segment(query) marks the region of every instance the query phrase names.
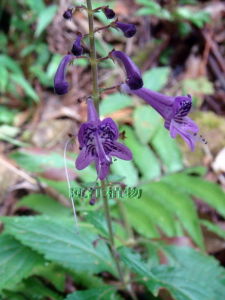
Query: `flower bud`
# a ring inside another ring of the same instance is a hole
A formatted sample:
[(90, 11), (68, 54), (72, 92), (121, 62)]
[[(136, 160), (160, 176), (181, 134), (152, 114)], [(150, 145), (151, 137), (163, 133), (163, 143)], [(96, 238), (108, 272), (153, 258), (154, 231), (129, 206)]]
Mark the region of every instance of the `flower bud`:
[(63, 18), (67, 20), (71, 20), (73, 15), (73, 9), (72, 8), (68, 8), (63, 14)]
[(66, 68), (69, 63), (73, 58), (74, 56), (70, 54), (64, 56), (61, 61), (56, 72), (54, 79), (54, 87), (56, 94), (61, 95), (66, 94), (68, 91), (69, 85), (65, 78), (66, 72)]
[(109, 6), (105, 6), (103, 9), (103, 11), (105, 15), (107, 18), (108, 19), (113, 19), (115, 17), (115, 13), (111, 8), (110, 10)]
[(81, 46), (82, 34), (79, 34), (73, 44), (71, 51), (74, 54), (72, 55), (78, 56), (82, 55), (83, 51), (83, 47)]
[(122, 31), (123, 31), (125, 37), (130, 38), (134, 36), (136, 32), (136, 26), (133, 24), (127, 24), (119, 22), (115, 22), (115, 26), (121, 30)]
[(118, 60), (122, 63), (125, 69), (127, 76), (126, 82), (130, 89), (133, 90), (139, 89), (143, 87), (143, 82), (140, 70), (139, 69), (133, 61), (131, 60), (129, 56), (124, 53), (125, 52), (113, 50), (110, 54), (109, 56), (111, 56), (114, 60), (114, 58)]

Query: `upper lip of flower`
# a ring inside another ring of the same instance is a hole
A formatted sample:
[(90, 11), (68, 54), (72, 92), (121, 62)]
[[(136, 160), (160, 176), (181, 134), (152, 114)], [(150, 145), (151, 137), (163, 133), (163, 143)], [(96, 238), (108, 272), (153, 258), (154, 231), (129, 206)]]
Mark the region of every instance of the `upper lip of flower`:
[(143, 86), (143, 82), (140, 70), (139, 69), (136, 65), (130, 58), (129, 56), (124, 53), (125, 52), (113, 50), (109, 55), (112, 59), (116, 58), (117, 59), (122, 63), (125, 69), (127, 77), (126, 83), (128, 84), (129, 88), (133, 90), (138, 89), (139, 89)]

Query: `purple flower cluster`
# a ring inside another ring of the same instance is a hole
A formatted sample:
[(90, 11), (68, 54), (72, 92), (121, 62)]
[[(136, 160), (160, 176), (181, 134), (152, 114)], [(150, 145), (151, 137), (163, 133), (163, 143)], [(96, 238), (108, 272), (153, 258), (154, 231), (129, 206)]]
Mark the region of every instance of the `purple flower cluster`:
[[(121, 51), (114, 50), (109, 53), (108, 58), (118, 62), (124, 69), (126, 76), (125, 82), (120, 85), (121, 92), (135, 95), (141, 98), (154, 108), (164, 119), (164, 126), (169, 131), (172, 138), (180, 135), (188, 145), (192, 151), (194, 151), (197, 133), (198, 133), (198, 126), (188, 116), (192, 106), (192, 99), (190, 95), (173, 97), (164, 95), (160, 93), (150, 90), (144, 87), (141, 73), (139, 69), (129, 56)], [(90, 96), (87, 100), (87, 122), (83, 123), (80, 128), (78, 134), (78, 139), (80, 147), (80, 152), (75, 163), (77, 170), (82, 170), (92, 163), (95, 163), (98, 178), (102, 180), (106, 178), (109, 172), (110, 165), (112, 164), (112, 157), (117, 157), (124, 160), (132, 160), (132, 153), (126, 146), (118, 142), (119, 134), (118, 128), (115, 122), (110, 118), (106, 118), (101, 121), (95, 108), (93, 100)], [(71, 53), (64, 56), (61, 61), (56, 72), (54, 80), (54, 89), (57, 94), (62, 95), (68, 93), (69, 85), (66, 79), (66, 68), (73, 59), (78, 58), (83, 54), (83, 50), (82, 43), (83, 35), (79, 32), (72, 46)], [(101, 29), (112, 27), (116, 28), (122, 31), (125, 37), (130, 38), (136, 33), (136, 28), (134, 24), (128, 24), (116, 21)], [(114, 11), (107, 6), (103, 6), (96, 9), (95, 12), (102, 11), (108, 19), (112, 19), (116, 16)], [(62, 16), (66, 19), (72, 19), (74, 9), (67, 9)]]

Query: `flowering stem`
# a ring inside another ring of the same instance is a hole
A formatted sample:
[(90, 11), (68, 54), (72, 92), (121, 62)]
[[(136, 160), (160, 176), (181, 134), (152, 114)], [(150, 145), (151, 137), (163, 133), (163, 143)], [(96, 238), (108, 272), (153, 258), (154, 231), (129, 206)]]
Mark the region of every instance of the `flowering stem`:
[(95, 46), (94, 26), (94, 22), (92, 6), (91, 0), (86, 0), (88, 11), (89, 34), (90, 48), (90, 60), (92, 76), (93, 90), (93, 97), (95, 105), (97, 111), (99, 111), (99, 107), (98, 102), (99, 104), (100, 96), (98, 86), (98, 71)]
[(109, 234), (109, 239), (111, 251), (116, 264), (116, 265), (119, 275), (122, 284), (123, 282), (124, 284), (124, 280), (122, 272), (119, 261), (119, 258), (117, 254), (115, 249), (114, 238), (113, 232), (111, 219), (109, 207), (108, 200), (106, 193), (106, 185), (104, 180), (102, 180), (101, 183), (101, 189), (102, 191), (104, 208), (106, 216), (107, 223)]
[[(90, 52), (90, 60), (92, 77), (93, 87), (92, 94), (94, 101), (96, 109), (99, 113), (100, 90), (98, 84), (98, 61), (96, 57), (95, 42), (94, 19), (93, 15), (95, 11), (92, 9), (92, 5), (91, 0), (86, 0), (87, 6), (88, 16), (89, 30)], [(101, 182), (101, 187), (103, 198), (104, 207), (107, 223), (109, 234), (109, 238), (110, 250), (115, 262), (120, 281), (123, 287), (128, 290), (132, 298), (132, 299), (136, 300), (136, 297), (130, 288), (126, 286), (123, 273), (121, 268), (120, 263), (119, 257), (116, 251), (113, 232), (112, 228), (112, 224), (109, 207), (107, 194), (106, 193), (106, 184), (103, 179)]]

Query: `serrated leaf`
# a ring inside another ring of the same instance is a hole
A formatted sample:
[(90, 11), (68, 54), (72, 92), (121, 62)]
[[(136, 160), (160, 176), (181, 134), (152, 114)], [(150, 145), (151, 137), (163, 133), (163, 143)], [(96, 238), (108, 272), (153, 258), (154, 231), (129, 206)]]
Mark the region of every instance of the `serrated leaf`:
[(124, 177), (124, 179), (123, 181), (126, 185), (131, 186), (137, 186), (138, 182), (138, 174), (136, 169), (132, 161), (119, 160), (115, 160), (117, 161), (114, 161), (111, 167), (112, 172), (120, 176)]
[(139, 169), (142, 175), (142, 179), (145, 180), (151, 180), (160, 176), (161, 172), (161, 168), (158, 160), (154, 153), (149, 147), (148, 145), (144, 145), (139, 142), (138, 138), (135, 134), (131, 127), (126, 126), (122, 126), (121, 130), (125, 130), (126, 140), (125, 138), (125, 143), (128, 148), (132, 151), (133, 155), (133, 160)]
[(201, 220), (201, 224), (204, 226), (210, 231), (214, 233), (220, 237), (224, 239), (225, 239), (225, 230), (220, 227), (218, 226), (220, 225), (217, 225), (207, 220)]
[(29, 248), (21, 244), (12, 237), (7, 235), (1, 235), (0, 238), (1, 251), (0, 254), (0, 290), (13, 288), (14, 286), (24, 278), (30, 275), (34, 267), (42, 263), (43, 263), (43, 258), (38, 254)]
[(84, 291), (77, 291), (73, 293), (68, 295), (65, 299), (66, 300), (88, 300), (93, 299), (110, 300), (108, 299), (113, 300), (120, 299), (120, 297), (115, 295), (115, 290), (110, 286), (106, 287), (104, 287), (86, 290)]
[(118, 93), (107, 96), (100, 104), (100, 114), (104, 116), (119, 110), (132, 105), (133, 103), (132, 98), (126, 95)]
[(6, 227), (5, 231), (15, 237), (25, 245), (29, 246), (33, 249), (42, 254), (48, 259), (72, 270), (79, 271), (85, 271), (95, 273), (107, 270), (114, 273), (114, 265), (108, 249), (106, 245), (102, 240), (98, 242), (95, 248), (92, 243), (98, 238), (95, 234), (91, 232), (90, 228), (79, 227), (79, 233), (75, 231), (74, 224), (71, 219), (61, 219), (58, 221), (48, 217), (40, 216), (34, 217), (26, 217), (2, 218)]
[(162, 249), (167, 249), (166, 255), (174, 258), (172, 262), (170, 261), (169, 265), (163, 265), (156, 267), (150, 269), (137, 253), (133, 253), (125, 247), (120, 250), (121, 258), (127, 266), (140, 276), (147, 288), (156, 296), (158, 295), (159, 289), (167, 289), (175, 300), (197, 300), (202, 299), (206, 300), (219, 299), (225, 293), (225, 286), (222, 284), (221, 279), (224, 275), (224, 270), (218, 266), (218, 262), (217, 261), (190, 248), (184, 247), (168, 247)]
[(175, 172), (181, 170), (183, 167), (182, 155), (180, 150), (176, 142), (173, 138), (170, 137), (168, 130), (162, 127), (160, 127), (156, 134), (154, 136), (151, 141), (151, 144), (158, 155), (161, 159), (165, 167), (167, 172)]
[(214, 183), (195, 176), (189, 176), (185, 174), (179, 173), (178, 174), (174, 174), (169, 176), (164, 177), (163, 180), (167, 182), (176, 188), (182, 190), (187, 193), (200, 198), (212, 207), (216, 209), (219, 213), (225, 217), (225, 194), (222, 190), (218, 185)]
[[(142, 195), (140, 199), (133, 200), (129, 200), (124, 202), (126, 209), (128, 213), (128, 218), (130, 222), (137, 231), (144, 235), (151, 238), (153, 234), (158, 236), (158, 234), (154, 232), (156, 226), (162, 230), (166, 235), (171, 237), (176, 235), (176, 224), (174, 221), (174, 217), (167, 208), (157, 201), (149, 193), (148, 195), (144, 189)], [(136, 215), (139, 216), (136, 220)], [(132, 213), (130, 212), (134, 212), (134, 216)]]
[(153, 221), (147, 212), (140, 208), (137, 204), (127, 203), (127, 205), (125, 205), (126, 209), (126, 211), (129, 222), (136, 231), (142, 235), (143, 235), (149, 238), (159, 238), (160, 236), (155, 224), (154, 225)]
[(170, 213), (173, 219), (178, 218), (180, 223), (183, 225), (184, 229), (188, 232), (190, 236), (199, 247), (203, 249), (203, 238), (196, 209), (194, 204), (190, 198), (186, 193), (183, 193), (166, 183), (159, 181), (161, 182), (155, 182), (141, 186), (143, 193), (146, 193), (150, 199), (154, 199), (156, 201), (163, 207), (167, 209)]
[(157, 67), (153, 68), (143, 74), (143, 79), (145, 88), (152, 89), (150, 90), (156, 91), (160, 91), (166, 84), (168, 80), (170, 72), (170, 68), (168, 67)]
[(134, 125), (135, 131), (138, 137), (143, 144), (147, 144), (153, 136), (154, 136), (161, 125), (161, 120), (160, 116), (154, 109), (149, 106), (145, 105), (144, 105), (137, 107), (134, 112)]
[(31, 300), (42, 299), (61, 300), (64, 298), (55, 291), (42, 282), (39, 278), (32, 277), (23, 281), (23, 283), (19, 285), (17, 289), (16, 289), (18, 294), (19, 293), (25, 294), (26, 298), (27, 299)]
[(57, 217), (64, 216), (68, 216), (73, 212), (69, 208), (64, 206), (52, 198), (47, 195), (36, 193), (38, 194), (31, 194), (24, 197), (18, 202), (16, 206), (19, 207), (25, 206), (34, 210), (40, 213), (51, 216), (59, 216)]
[(38, 17), (37, 27), (35, 32), (35, 36), (38, 37), (46, 28), (51, 22), (53, 19), (57, 11), (58, 7), (57, 5), (51, 5), (49, 6), (43, 10), (42, 9)]

